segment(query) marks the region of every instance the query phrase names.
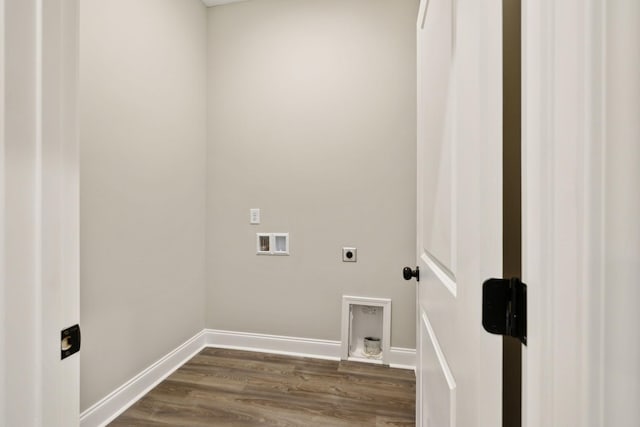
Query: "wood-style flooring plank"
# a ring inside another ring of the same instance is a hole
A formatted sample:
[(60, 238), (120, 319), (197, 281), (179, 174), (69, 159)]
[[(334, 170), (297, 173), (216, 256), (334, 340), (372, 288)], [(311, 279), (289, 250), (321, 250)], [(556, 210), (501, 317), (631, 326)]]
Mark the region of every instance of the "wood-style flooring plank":
[(111, 423), (112, 427), (166, 426), (185, 427), (208, 426), (313, 426), (341, 427), (354, 426), (415, 426), (415, 374), (411, 371), (355, 362), (340, 362), (227, 349), (207, 348), (200, 352)]

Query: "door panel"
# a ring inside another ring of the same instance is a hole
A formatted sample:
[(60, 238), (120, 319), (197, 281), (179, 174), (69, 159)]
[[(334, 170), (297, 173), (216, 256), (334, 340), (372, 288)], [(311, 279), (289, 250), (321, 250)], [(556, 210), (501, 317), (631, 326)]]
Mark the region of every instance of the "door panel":
[(455, 411), (456, 389), (455, 381), (445, 359), (432, 327), (424, 311), (420, 320), (420, 333), (419, 351), (421, 358), (420, 363), (422, 368), (420, 373), (421, 377), (420, 382), (430, 386), (424, 388), (424, 399), (425, 405), (423, 409), (425, 418), (422, 425), (429, 427), (434, 427), (438, 426), (449, 427), (455, 426)]
[(427, 13), (424, 20), (423, 37), (429, 40), (437, 40), (438, 48), (431, 51), (427, 60), (428, 66), (423, 68), (424, 77), (421, 81), (422, 87), (418, 95), (424, 110), (421, 116), (419, 133), (428, 138), (428, 143), (423, 145), (423, 175), (421, 181), (424, 200), (422, 240), (428, 248), (429, 257), (447, 271), (452, 271), (452, 240), (453, 236), (452, 205), (453, 195), (452, 191), (453, 177), (452, 152), (453, 148), (452, 127), (452, 110), (454, 81), (451, 77), (452, 39), (452, 13), (451, 0), (431, 0), (426, 8)]
[(490, 277), (500, 277), (502, 273), (502, 21), (501, 3), (494, 0), (464, 1), (460, 0), (422, 0), (418, 20), (418, 209), (417, 262), (422, 272), (417, 292), (418, 369), (418, 426), (501, 426), (502, 338), (485, 333), (481, 325), (481, 282)]

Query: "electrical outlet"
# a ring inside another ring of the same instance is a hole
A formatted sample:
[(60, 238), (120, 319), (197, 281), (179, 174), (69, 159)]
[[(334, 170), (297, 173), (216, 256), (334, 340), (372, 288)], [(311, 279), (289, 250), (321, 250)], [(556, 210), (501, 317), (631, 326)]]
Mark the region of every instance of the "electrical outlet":
[(342, 258), (343, 262), (357, 262), (357, 249), (352, 247), (343, 247), (342, 250)]

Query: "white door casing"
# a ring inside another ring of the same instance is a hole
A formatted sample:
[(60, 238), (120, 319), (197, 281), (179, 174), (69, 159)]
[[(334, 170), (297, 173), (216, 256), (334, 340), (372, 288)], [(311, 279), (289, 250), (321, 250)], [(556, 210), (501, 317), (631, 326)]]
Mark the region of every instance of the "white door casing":
[(3, 309), (3, 366), (4, 380), (0, 394), (1, 399), (0, 424), (10, 426), (73, 426), (78, 424), (79, 410), (79, 354), (61, 361), (61, 330), (79, 322), (79, 199), (77, 121), (77, 0), (4, 0), (2, 23), (5, 28), (2, 61), (4, 70), (3, 117), (3, 155), (1, 159), (3, 190), (0, 194), (3, 207), (2, 235)]
[[(4, 173), (0, 171), (0, 314), (0, 345), (0, 349), (6, 349), (5, 332), (6, 323), (5, 293), (6, 280), (5, 269), (5, 192)], [(5, 31), (0, 31), (0, 77), (0, 98), (3, 102), (0, 102), (0, 170), (5, 171), (5, 101), (5, 54), (4, 50), (5, 44)], [(0, 351), (0, 425), (6, 425), (6, 411), (5, 407), (6, 401), (5, 392), (6, 384), (4, 351)], [(5, 26), (4, 10), (5, 12), (5, 0), (0, 0), (0, 25), (4, 30)]]
[(69, 426), (78, 424), (80, 411), (79, 389), (80, 379), (80, 352), (61, 361), (60, 354), (61, 330), (80, 323), (79, 309), (80, 305), (79, 281), (80, 273), (80, 211), (78, 96), (79, 46), (79, 0), (47, 0), (42, 2), (42, 74), (41, 127), (42, 131), (41, 154), (41, 208), (42, 257), (41, 264), (43, 313), (43, 418), (48, 426)]
[(601, 68), (603, 63), (600, 12), (596, 2), (557, 2), (544, 0), (539, 2), (527, 1), (523, 4), (523, 164), (522, 168), (523, 222), (523, 279), (528, 285), (528, 346), (523, 349), (523, 427), (538, 427), (558, 425), (602, 426), (600, 405), (601, 357), (600, 328), (602, 292), (602, 239), (601, 226), (604, 210), (602, 194), (602, 152)]
[(606, 141), (604, 169), (604, 204), (606, 208), (604, 215), (603, 279), (600, 283), (603, 297), (599, 302), (605, 315), (601, 325), (604, 342), (591, 341), (603, 348), (601, 369), (594, 372), (602, 374), (602, 391), (599, 395), (605, 397), (602, 406), (604, 425), (627, 427), (636, 426), (640, 417), (640, 312), (640, 288), (637, 283), (640, 273), (640, 194), (638, 187), (640, 175), (640, 2), (628, 0), (624, 1), (605, 1), (606, 11), (598, 17), (606, 16), (606, 44), (603, 49), (606, 54), (604, 74), (604, 137)]
[(418, 193), (417, 262), (421, 272), (417, 293), (417, 424), (421, 426), (501, 426), (502, 378), (502, 338), (484, 332), (481, 322), (482, 282), (489, 277), (501, 277), (502, 267), (502, 2), (489, 1), (423, 0), (420, 5), (417, 27), (418, 65)]
[(638, 316), (638, 260), (640, 256), (640, 237), (637, 218), (640, 213), (639, 171), (640, 109), (640, 4), (632, 0), (596, 0), (580, 1), (528, 0), (523, 3), (523, 232), (523, 279), (528, 285), (528, 345), (523, 352), (523, 427), (569, 426), (635, 426), (640, 416), (640, 380), (640, 336), (637, 332)]
[(4, 300), (3, 321), (0, 325), (4, 330), (4, 345), (2, 350), (5, 367), (4, 372), (4, 425), (16, 425), (33, 426), (41, 424), (40, 382), (40, 306), (36, 298), (36, 272), (35, 211), (36, 189), (35, 182), (36, 74), (34, 61), (36, 57), (35, 2), (21, 2), (14, 0), (6, 0), (2, 25), (5, 39), (3, 65), (4, 70), (3, 127), (4, 151), (2, 170), (4, 184), (3, 193), (3, 292)]

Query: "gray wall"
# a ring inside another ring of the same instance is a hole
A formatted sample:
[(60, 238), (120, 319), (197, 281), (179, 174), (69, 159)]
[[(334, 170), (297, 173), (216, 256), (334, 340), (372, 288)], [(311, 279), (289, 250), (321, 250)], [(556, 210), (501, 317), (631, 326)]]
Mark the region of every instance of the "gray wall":
[[(205, 9), (199, 0), (83, 0), (81, 4), (81, 320), (83, 327), (80, 407), (83, 411), (206, 326), (210, 328), (336, 340), (340, 339), (341, 294), (393, 298), (392, 345), (414, 348), (414, 283), (401, 280), (400, 269), (415, 260), (415, 21), (418, 0), (262, 0)], [(291, 257), (256, 257), (255, 232), (291, 232)], [(342, 264), (340, 248), (346, 245), (358, 246), (358, 264)], [(264, 222), (258, 226), (248, 225), (248, 208), (261, 207)]]
[(85, 409), (202, 329), (204, 325), (204, 295), (206, 103), (206, 9), (199, 0), (81, 0), (81, 118), (81, 320), (83, 331), (83, 345), (81, 363), (81, 410)]
[[(415, 264), (415, 24), (418, 0), (262, 0), (209, 8), (209, 79), (207, 217), (207, 275), (206, 325), (210, 328), (334, 340), (339, 340), (341, 298), (342, 294), (392, 298), (392, 346), (415, 347), (415, 283), (401, 280), (401, 267)], [(290, 232), (291, 257), (271, 257), (255, 255), (255, 232)], [(341, 246), (357, 246), (358, 263), (341, 262)], [(262, 208), (262, 225), (249, 225), (249, 208)]]

